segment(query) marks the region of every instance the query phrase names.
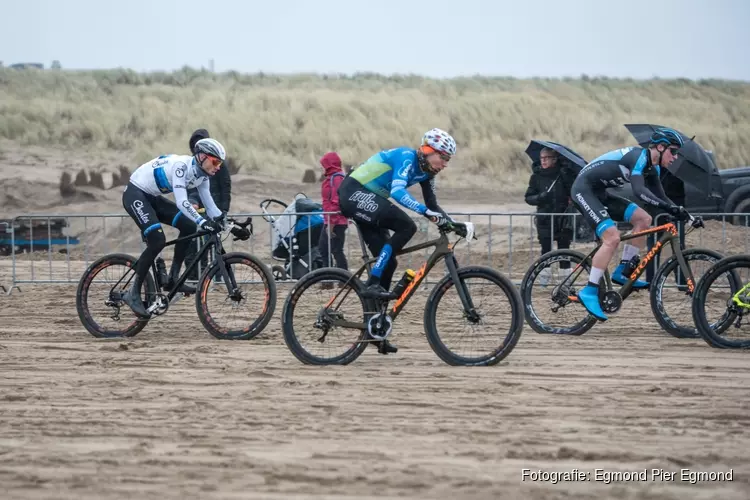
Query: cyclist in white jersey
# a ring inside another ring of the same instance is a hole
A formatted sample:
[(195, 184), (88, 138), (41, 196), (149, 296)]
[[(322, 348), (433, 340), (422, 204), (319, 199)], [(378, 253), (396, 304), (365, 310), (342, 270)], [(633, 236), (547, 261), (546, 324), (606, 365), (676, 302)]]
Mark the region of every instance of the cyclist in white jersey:
[[(225, 148), (215, 139), (202, 139), (195, 144), (194, 155), (162, 155), (142, 165), (132, 174), (123, 194), (123, 206), (139, 227), (147, 246), (139, 258), (136, 267), (136, 275), (131, 289), (122, 297), (138, 317), (149, 318), (140, 296), (141, 286), (154, 260), (166, 245), (166, 239), (160, 224), (171, 225), (180, 231), (179, 237), (190, 235), (200, 229), (215, 233), (222, 231), (224, 214), (217, 207), (210, 194), (209, 177), (217, 172), (226, 158)], [(171, 290), (178, 278), (188, 246), (193, 240), (186, 240), (175, 244), (169, 283), (164, 289)], [(209, 219), (205, 219), (196, 211), (188, 199), (186, 191), (196, 187)], [(184, 293), (195, 293), (195, 288), (183, 285), (180, 291)], [(162, 195), (174, 192), (176, 204)]]

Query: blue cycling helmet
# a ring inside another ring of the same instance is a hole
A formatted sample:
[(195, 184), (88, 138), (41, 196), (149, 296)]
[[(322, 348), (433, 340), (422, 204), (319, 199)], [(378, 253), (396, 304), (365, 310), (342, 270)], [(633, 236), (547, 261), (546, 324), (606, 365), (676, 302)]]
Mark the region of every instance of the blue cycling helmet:
[(672, 129), (668, 128), (659, 128), (651, 135), (651, 144), (656, 144), (663, 143), (669, 145), (674, 145), (680, 147), (684, 146), (684, 141), (682, 137), (679, 133)]

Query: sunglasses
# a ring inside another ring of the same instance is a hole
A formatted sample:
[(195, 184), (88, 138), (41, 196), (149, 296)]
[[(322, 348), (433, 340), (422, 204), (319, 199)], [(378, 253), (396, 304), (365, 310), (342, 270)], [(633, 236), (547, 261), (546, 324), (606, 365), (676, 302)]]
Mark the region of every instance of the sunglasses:
[(223, 163), (224, 162), (220, 159), (212, 156), (207, 156), (207, 158), (206, 158), (213, 167), (218, 167), (222, 165)]
[(670, 147), (669, 150), (669, 151), (673, 156), (677, 156), (677, 155), (679, 152), (679, 148), (674, 148)]
[(451, 156), (447, 154), (441, 153), (439, 153), (439, 156), (443, 161), (448, 162), (451, 160)]

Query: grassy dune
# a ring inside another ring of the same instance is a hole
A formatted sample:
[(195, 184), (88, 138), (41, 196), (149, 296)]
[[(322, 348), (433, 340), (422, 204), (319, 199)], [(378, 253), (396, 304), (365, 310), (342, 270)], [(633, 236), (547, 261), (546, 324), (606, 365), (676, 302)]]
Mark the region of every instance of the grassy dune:
[(301, 75), (280, 76), (207, 73), (186, 68), (178, 72), (141, 74), (126, 70), (79, 72), (0, 69), (0, 137), (20, 144), (51, 145), (69, 153), (71, 146), (89, 151), (116, 150), (137, 164), (163, 152), (185, 152), (188, 134), (196, 127), (207, 127), (244, 166), (244, 171), (300, 179), (303, 168), (317, 165), (317, 158), (329, 149), (338, 150), (346, 163), (358, 163), (380, 149), (417, 143), (424, 131), (435, 126), (452, 131), (460, 149), (446, 180), (452, 184), (458, 179), (478, 185), (518, 186), (528, 181), (529, 163), (524, 150), (530, 138), (550, 139), (570, 146), (589, 159), (608, 150), (634, 143), (623, 122), (658, 122), (697, 136), (699, 143), (715, 151), (720, 168), (750, 164), (750, 83), (719, 81), (664, 80), (556, 79), (467, 78), (439, 80), (411, 76), (391, 77), (369, 74), (349, 76)]

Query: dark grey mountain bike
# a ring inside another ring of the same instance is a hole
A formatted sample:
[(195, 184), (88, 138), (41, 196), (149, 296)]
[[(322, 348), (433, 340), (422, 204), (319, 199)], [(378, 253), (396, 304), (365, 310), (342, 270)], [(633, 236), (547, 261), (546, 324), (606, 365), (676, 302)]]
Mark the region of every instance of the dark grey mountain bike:
[[(239, 252), (225, 253), (221, 236), (236, 229), (249, 229), (241, 239), (247, 239), (252, 232), (252, 223), (249, 217), (244, 223), (229, 219), (227, 227), (218, 235), (202, 231), (166, 242), (165, 248), (185, 240), (209, 236), (169, 292), (162, 291), (166, 276), (157, 269), (157, 258), (143, 283), (145, 308), (152, 317), (146, 320), (137, 317), (122, 299), (135, 275), (136, 259), (130, 255), (117, 253), (104, 256), (90, 265), (81, 278), (77, 292), (76, 304), (80, 320), (90, 334), (98, 338), (136, 336), (153, 317), (164, 315), (173, 301), (183, 295), (179, 290), (204, 255), (213, 249), (213, 260), (199, 278), (195, 303), (199, 319), (208, 332), (216, 338), (233, 340), (253, 338), (263, 330), (272, 317), (276, 303), (276, 285), (270, 270), (264, 263), (250, 254)], [(101, 297), (92, 299), (91, 295), (97, 290), (101, 290)], [(244, 272), (251, 273), (249, 278)]]

